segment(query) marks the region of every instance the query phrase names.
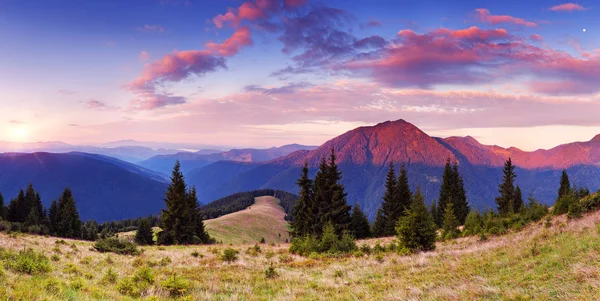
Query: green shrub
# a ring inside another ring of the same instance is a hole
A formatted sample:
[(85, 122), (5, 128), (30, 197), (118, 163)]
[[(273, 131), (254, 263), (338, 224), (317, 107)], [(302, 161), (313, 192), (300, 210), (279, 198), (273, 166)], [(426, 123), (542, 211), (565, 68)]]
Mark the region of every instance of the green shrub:
[(97, 251), (102, 252), (111, 252), (119, 254), (128, 255), (139, 255), (140, 253), (135, 244), (127, 241), (119, 240), (118, 238), (110, 237), (112, 238), (99, 239), (93, 246)]
[(250, 255), (251, 256), (256, 256), (262, 252), (262, 251), (259, 245), (257, 244), (256, 244), (252, 247), (248, 247), (247, 251), (246, 249), (246, 254)]
[(58, 261), (60, 260), (60, 256), (56, 255), (58, 254), (54, 254), (52, 255), (51, 256), (51, 260), (54, 261)]
[(276, 278), (279, 274), (276, 270), (274, 266), (271, 264), (266, 268), (265, 273), (265, 277), (268, 279)]
[(153, 284), (155, 279), (154, 271), (149, 267), (144, 267), (140, 269), (139, 269), (133, 277), (133, 280), (138, 283), (142, 283)]
[(141, 287), (134, 282), (132, 278), (124, 278), (117, 284), (117, 289), (121, 294), (126, 295), (132, 297), (140, 297), (145, 288)]
[(583, 211), (579, 201), (576, 201), (570, 204), (568, 209), (567, 216), (569, 219), (573, 219), (580, 218), (582, 215), (582, 211)]
[(465, 223), (463, 229), (463, 233), (462, 231), (463, 236), (468, 236), (477, 235), (481, 232), (483, 227), (483, 223), (480, 215), (478, 211), (472, 210), (474, 211), (470, 211), (466, 218)]
[(117, 282), (118, 277), (117, 273), (112, 270), (112, 268), (109, 268), (102, 278), (101, 282), (106, 284), (107, 283), (113, 284)]
[(159, 265), (164, 267), (167, 266), (172, 263), (172, 261), (170, 257), (164, 257), (159, 261)]
[(78, 291), (82, 289), (85, 285), (85, 281), (82, 278), (78, 277), (74, 277), (69, 283), (69, 288), (74, 289), (72, 290)]
[(238, 258), (238, 251), (232, 248), (226, 248), (220, 256), (220, 258), (222, 261), (230, 263), (236, 261)]
[(161, 287), (168, 292), (172, 296), (181, 296), (187, 294), (190, 289), (190, 284), (188, 280), (182, 277), (175, 275), (166, 279), (165, 281), (161, 282)]
[(336, 234), (333, 225), (328, 224), (323, 227), (323, 234), (320, 241), (314, 236), (310, 235), (302, 237), (297, 237), (293, 239), (290, 248), (290, 252), (294, 254), (298, 254), (302, 256), (307, 256), (312, 253), (324, 253), (333, 254), (350, 253), (357, 249), (357, 247), (353, 236), (349, 232), (345, 232), (340, 239)]
[(552, 212), (554, 215), (558, 215), (567, 213), (570, 205), (574, 202), (576, 201), (576, 200), (573, 193), (564, 196), (558, 199), (555, 203), (553, 207)]
[(83, 258), (82, 257), (81, 263), (85, 265), (89, 265), (91, 263), (92, 259), (91, 257), (87, 256)]
[(0, 251), (0, 260), (4, 261), (7, 268), (15, 272), (19, 273), (32, 275), (43, 274), (49, 272), (51, 268), (49, 260), (46, 256), (31, 249), (27, 249), (18, 253), (7, 251)]
[(280, 254), (279, 257), (279, 262), (283, 264), (285, 264), (289, 263), (293, 261), (293, 258), (288, 254)]

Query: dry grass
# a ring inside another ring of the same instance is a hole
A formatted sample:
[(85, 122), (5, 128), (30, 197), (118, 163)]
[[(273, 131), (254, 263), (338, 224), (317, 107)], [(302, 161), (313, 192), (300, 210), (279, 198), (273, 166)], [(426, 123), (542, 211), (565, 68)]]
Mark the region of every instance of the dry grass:
[(267, 243), (282, 243), (289, 238), (287, 223), (284, 219), (285, 213), (283, 209), (279, 204), (279, 200), (271, 196), (255, 197), (255, 203), (246, 209), (214, 219), (206, 220), (205, 224), (207, 232), (218, 241), (227, 244), (249, 244), (258, 243), (264, 237)]
[[(119, 282), (131, 277), (144, 267), (152, 271), (156, 279), (143, 290), (140, 298), (148, 300), (171, 299), (165, 281), (176, 275), (189, 285), (182, 300), (481, 300), (596, 300), (600, 294), (600, 238), (596, 224), (600, 220), (600, 212), (594, 212), (579, 220), (568, 221), (563, 217), (554, 218), (551, 228), (544, 227), (543, 222), (526, 227), (523, 231), (492, 238), (480, 243), (476, 236), (438, 243), (436, 251), (408, 256), (386, 253), (380, 258), (376, 255), (358, 257), (348, 256), (337, 258), (303, 258), (287, 253), (288, 245), (262, 246), (262, 253), (254, 254), (245, 251), (250, 245), (235, 246), (240, 252), (238, 260), (232, 263), (221, 262), (219, 255), (228, 245), (198, 246), (145, 247), (142, 255), (138, 257), (101, 254), (91, 250), (89, 242), (66, 240), (66, 244), (55, 244), (55, 238), (22, 235), (15, 237), (0, 233), (0, 247), (16, 251), (28, 248), (59, 257), (59, 261), (51, 261), (52, 271), (44, 275), (30, 276), (6, 270), (4, 279), (0, 278), (0, 295), (2, 300), (129, 300), (134, 299), (118, 292)], [(109, 268), (116, 272), (118, 283), (111, 283), (104, 280)], [(272, 263), (278, 275), (273, 278), (267, 278), (264, 271)], [(365, 243), (375, 244), (376, 240), (369, 240)], [(192, 256), (192, 252), (198, 252), (199, 256)]]

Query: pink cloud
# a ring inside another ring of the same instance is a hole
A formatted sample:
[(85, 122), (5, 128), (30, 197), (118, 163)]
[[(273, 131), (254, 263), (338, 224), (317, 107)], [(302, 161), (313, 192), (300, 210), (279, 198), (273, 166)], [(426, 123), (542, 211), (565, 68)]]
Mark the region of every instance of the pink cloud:
[(143, 50), (144, 51), (141, 51), (138, 57), (141, 60), (139, 61), (145, 62), (149, 60), (150, 56), (148, 52)]
[(143, 32), (160, 32), (160, 33), (164, 32), (164, 28), (162, 26), (158, 25), (151, 25), (145, 24), (144, 26), (136, 28), (140, 31)]
[(273, 14), (279, 11), (283, 8), (290, 10), (306, 5), (307, 0), (258, 0), (252, 1), (253, 0), (242, 3), (237, 9), (231, 9), (225, 14), (220, 14), (214, 17), (212, 20), (214, 24), (217, 28), (221, 28), (226, 24), (230, 24), (234, 27), (239, 27), (240, 23), (245, 20), (251, 21), (266, 20)]
[(580, 82), (572, 80), (562, 80), (560, 81), (534, 81), (529, 84), (530, 90), (534, 91), (534, 92), (543, 94), (560, 95), (587, 94), (594, 93), (599, 89), (584, 82)]
[(560, 11), (565, 11), (569, 12), (578, 11), (582, 11), (586, 9), (582, 6), (576, 3), (564, 3), (566, 4), (562, 4), (554, 6), (548, 9), (550, 10), (559, 12)]
[(251, 32), (248, 26), (245, 26), (238, 29), (226, 40), (223, 43), (219, 44), (212, 42), (208, 42), (206, 45), (207, 49), (212, 52), (221, 56), (231, 56), (237, 54), (241, 48), (249, 45), (253, 45), (253, 42)]
[(118, 108), (110, 106), (104, 102), (95, 99), (91, 99), (91, 98), (86, 101), (83, 102), (85, 107), (85, 108), (93, 110), (113, 110)]
[(534, 27), (538, 25), (533, 22), (524, 20), (524, 19), (514, 17), (507, 15), (492, 15), (489, 10), (481, 8), (474, 10), (476, 20), (484, 23), (488, 23), (492, 25), (497, 25), (503, 23), (511, 23), (517, 25), (525, 26), (530, 27)]
[(543, 37), (541, 35), (537, 34), (533, 34), (529, 36), (530, 40), (535, 41), (543, 41)]

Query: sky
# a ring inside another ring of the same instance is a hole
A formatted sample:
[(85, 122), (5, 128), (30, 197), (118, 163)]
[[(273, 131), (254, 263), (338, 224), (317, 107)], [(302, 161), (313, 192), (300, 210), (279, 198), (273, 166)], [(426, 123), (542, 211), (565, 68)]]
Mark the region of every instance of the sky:
[(0, 141), (60, 141), (76, 144), (96, 144), (125, 139), (179, 143), (264, 147), (295, 143), (318, 145), (353, 128), (402, 118), (433, 136), (472, 136), (483, 143), (532, 150), (574, 141), (587, 141), (600, 132), (600, 2), (592, 0), (575, 2), (547, 0), (513, 1), (319, 0), (148, 0), (144, 1), (20, 0), (0, 0)]

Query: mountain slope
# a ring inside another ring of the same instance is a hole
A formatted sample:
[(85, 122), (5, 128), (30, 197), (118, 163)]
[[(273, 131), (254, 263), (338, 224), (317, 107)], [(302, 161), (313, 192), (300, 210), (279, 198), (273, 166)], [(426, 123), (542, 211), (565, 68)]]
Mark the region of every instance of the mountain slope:
[(228, 244), (247, 244), (258, 243), (263, 237), (268, 244), (272, 242), (279, 243), (285, 242), (289, 237), (287, 226), (287, 221), (283, 220), (286, 214), (276, 198), (269, 196), (256, 197), (254, 204), (243, 210), (228, 214), (215, 219), (206, 220), (205, 225), (207, 232), (218, 241)]
[(156, 173), (135, 165), (105, 156), (83, 153), (71, 153), (63, 154), (41, 153), (26, 154), (14, 153), (0, 154), (0, 191), (4, 196), (7, 202), (18, 194), (19, 189), (24, 188), (30, 183), (39, 191), (44, 205), (48, 206), (53, 199), (58, 199), (64, 188), (69, 187), (73, 192), (82, 219), (94, 219), (102, 221), (143, 216), (159, 212), (164, 206), (163, 196), (167, 186), (166, 181)]
[(421, 188), (427, 200), (431, 201), (438, 196), (444, 164), (448, 158), (459, 163), (459, 169), (464, 179), (468, 200), (472, 206), (481, 209), (495, 208), (494, 200), (501, 177), (501, 169), (506, 159), (511, 156), (517, 168), (516, 184), (520, 185), (525, 198), (530, 194), (550, 205), (556, 197), (561, 169), (567, 168), (572, 182), (577, 185), (587, 187), (594, 191), (600, 188), (600, 135), (588, 142), (578, 142), (562, 145), (549, 150), (527, 152), (514, 148), (505, 149), (498, 146), (482, 145), (471, 137), (462, 137), (439, 138), (431, 137), (413, 125), (403, 120), (383, 122), (374, 126), (357, 128), (328, 141), (313, 151), (302, 150), (270, 161), (249, 165), (237, 162), (216, 162), (188, 173), (188, 182), (197, 187), (200, 199), (205, 202), (239, 191), (269, 188), (297, 192), (296, 181), (303, 163), (308, 162), (313, 176), (322, 157), (328, 157), (332, 146), (336, 152), (337, 162), (343, 174), (342, 182), (346, 189), (348, 203), (359, 203), (370, 218), (374, 217), (384, 191), (384, 179), (390, 163), (406, 165), (412, 189)]
[(160, 172), (164, 174), (169, 174), (174, 165), (176, 160), (180, 160), (182, 166), (182, 170), (185, 174), (190, 171), (210, 164), (214, 162), (225, 160), (229, 161), (246, 162), (262, 162), (285, 156), (299, 150), (310, 150), (318, 147), (312, 146), (307, 146), (296, 144), (292, 144), (279, 147), (274, 147), (266, 149), (254, 149), (250, 148), (242, 149), (234, 149), (224, 152), (206, 153), (205, 151), (201, 151), (194, 153), (179, 153), (168, 155), (159, 155), (140, 162), (141, 166)]

